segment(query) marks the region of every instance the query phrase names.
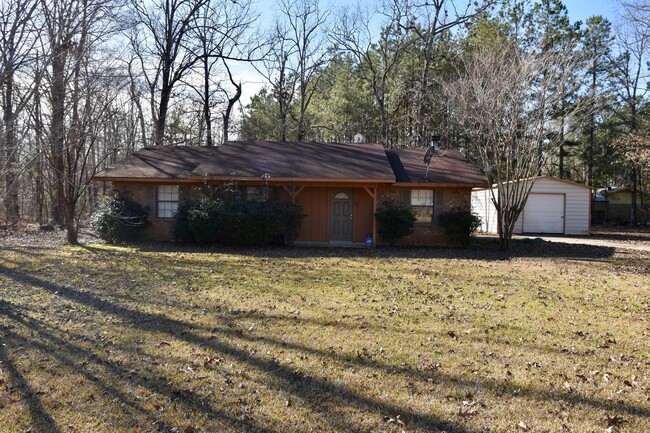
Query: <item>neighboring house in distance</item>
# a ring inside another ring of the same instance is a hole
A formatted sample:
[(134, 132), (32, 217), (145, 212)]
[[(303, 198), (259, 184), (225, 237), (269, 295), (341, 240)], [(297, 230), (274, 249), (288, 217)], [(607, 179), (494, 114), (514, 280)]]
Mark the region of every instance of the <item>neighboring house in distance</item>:
[(369, 236), (377, 240), (377, 230), (374, 212), (385, 200), (394, 199), (413, 207), (418, 217), (414, 233), (404, 240), (403, 244), (420, 245), (445, 244), (446, 239), (436, 221), (440, 213), (453, 207), (470, 207), (471, 188), (487, 186), (486, 178), (459, 151), (441, 150), (434, 153), (428, 168), (423, 162), (426, 149), (385, 150), (381, 144), (293, 142), (260, 142), (232, 141), (217, 147), (158, 146), (144, 148), (97, 174), (94, 180), (112, 183), (112, 189), (126, 193), (132, 199), (149, 208), (151, 225), (146, 228), (142, 237), (153, 240), (173, 240), (174, 213), (179, 203), (197, 201), (208, 187), (234, 182), (248, 200), (259, 200), (268, 186), (268, 200), (293, 201), (301, 204), (305, 215), (298, 243), (325, 244), (361, 244)]
[[(538, 233), (551, 234), (584, 235), (589, 235), (591, 216), (591, 187), (570, 181), (549, 176), (540, 176), (535, 180), (524, 209), (515, 224), (514, 234)], [(496, 209), (491, 200), (490, 188), (480, 188), (472, 192), (472, 209), (482, 218), (482, 224), (479, 230), (488, 233), (497, 233), (497, 218)]]
[[(624, 187), (605, 190), (602, 190), (602, 196), (604, 196), (607, 202), (606, 222), (611, 222), (617, 224), (629, 224), (631, 220), (632, 198), (632, 193), (631, 188)], [(650, 214), (650, 204), (646, 197), (641, 197), (640, 191), (637, 197), (637, 220), (641, 223), (649, 212)], [(645, 210), (643, 206), (645, 204)]]

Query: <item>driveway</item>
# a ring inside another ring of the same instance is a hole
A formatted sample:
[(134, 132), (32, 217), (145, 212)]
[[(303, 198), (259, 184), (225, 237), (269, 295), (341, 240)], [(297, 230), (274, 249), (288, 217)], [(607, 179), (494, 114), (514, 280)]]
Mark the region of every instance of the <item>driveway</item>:
[(624, 239), (607, 239), (600, 235), (584, 236), (580, 237), (539, 235), (514, 235), (512, 239), (541, 239), (548, 242), (599, 246), (620, 249), (624, 249), (650, 252), (650, 238), (646, 241), (642, 240), (628, 241)]

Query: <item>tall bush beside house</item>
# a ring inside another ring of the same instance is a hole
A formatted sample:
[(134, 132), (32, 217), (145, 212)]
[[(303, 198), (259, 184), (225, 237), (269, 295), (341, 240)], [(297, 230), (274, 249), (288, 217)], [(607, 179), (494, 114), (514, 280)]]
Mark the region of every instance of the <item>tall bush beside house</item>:
[(179, 205), (175, 214), (174, 226), (173, 227), (174, 238), (179, 241), (184, 242), (190, 242), (195, 241), (194, 236), (190, 228), (190, 217), (189, 212), (192, 207), (192, 203), (184, 202)]
[(301, 205), (294, 203), (288, 202), (286, 203), (276, 203), (277, 207), (276, 212), (278, 216), (280, 224), (280, 233), (284, 238), (284, 243), (287, 245), (292, 246), (298, 238), (303, 221), (306, 215), (304, 214)]
[(198, 242), (240, 245), (265, 245), (276, 239), (282, 239), (285, 244), (292, 245), (299, 234), (304, 215), (300, 206), (293, 203), (251, 202), (236, 198), (228, 201), (216, 196), (204, 196), (200, 201), (185, 208), (179, 208), (174, 231), (177, 240), (194, 240)]
[(404, 237), (412, 233), (416, 219), (414, 212), (411, 208), (397, 203), (391, 200), (384, 202), (380, 208), (376, 211), (375, 215), (378, 226), (378, 233), (380, 237), (391, 245), (395, 245), (395, 243)]
[[(224, 203), (221, 199), (204, 196), (196, 203), (190, 206), (187, 211), (188, 215), (188, 227), (194, 239), (198, 242), (217, 242), (220, 238), (220, 222), (219, 220)], [(175, 235), (183, 231), (180, 226), (178, 230), (175, 229)]]
[(471, 238), (481, 224), (481, 218), (476, 214), (465, 208), (453, 208), (438, 215), (438, 221), (451, 241), (459, 243), (464, 248), (468, 248)]
[(130, 199), (124, 194), (117, 192), (105, 197), (94, 214), (91, 219), (91, 226), (97, 231), (100, 238), (109, 243), (117, 243), (137, 240), (141, 231), (148, 222), (148, 212), (144, 207)]

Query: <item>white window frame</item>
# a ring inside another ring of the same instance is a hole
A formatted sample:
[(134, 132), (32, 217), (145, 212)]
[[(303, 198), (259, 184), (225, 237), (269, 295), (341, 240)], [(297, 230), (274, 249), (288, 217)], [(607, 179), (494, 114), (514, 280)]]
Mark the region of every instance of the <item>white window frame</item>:
[(179, 200), (179, 189), (178, 185), (157, 185), (156, 192), (156, 217), (162, 219), (170, 219), (175, 217), (175, 214), (178, 208)]
[[(415, 190), (411, 190), (410, 199), (410, 205), (413, 210), (416, 211), (416, 223), (433, 223), (435, 208), (435, 190)], [(427, 210), (429, 210), (426, 214), (426, 219), (423, 211)]]

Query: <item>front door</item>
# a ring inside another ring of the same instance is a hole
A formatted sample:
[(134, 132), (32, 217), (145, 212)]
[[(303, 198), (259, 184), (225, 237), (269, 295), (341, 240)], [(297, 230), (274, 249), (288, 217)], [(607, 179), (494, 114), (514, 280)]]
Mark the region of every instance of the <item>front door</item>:
[(352, 192), (348, 190), (334, 190), (331, 196), (332, 198), (331, 214), (330, 241), (352, 241), (352, 223), (353, 207)]

